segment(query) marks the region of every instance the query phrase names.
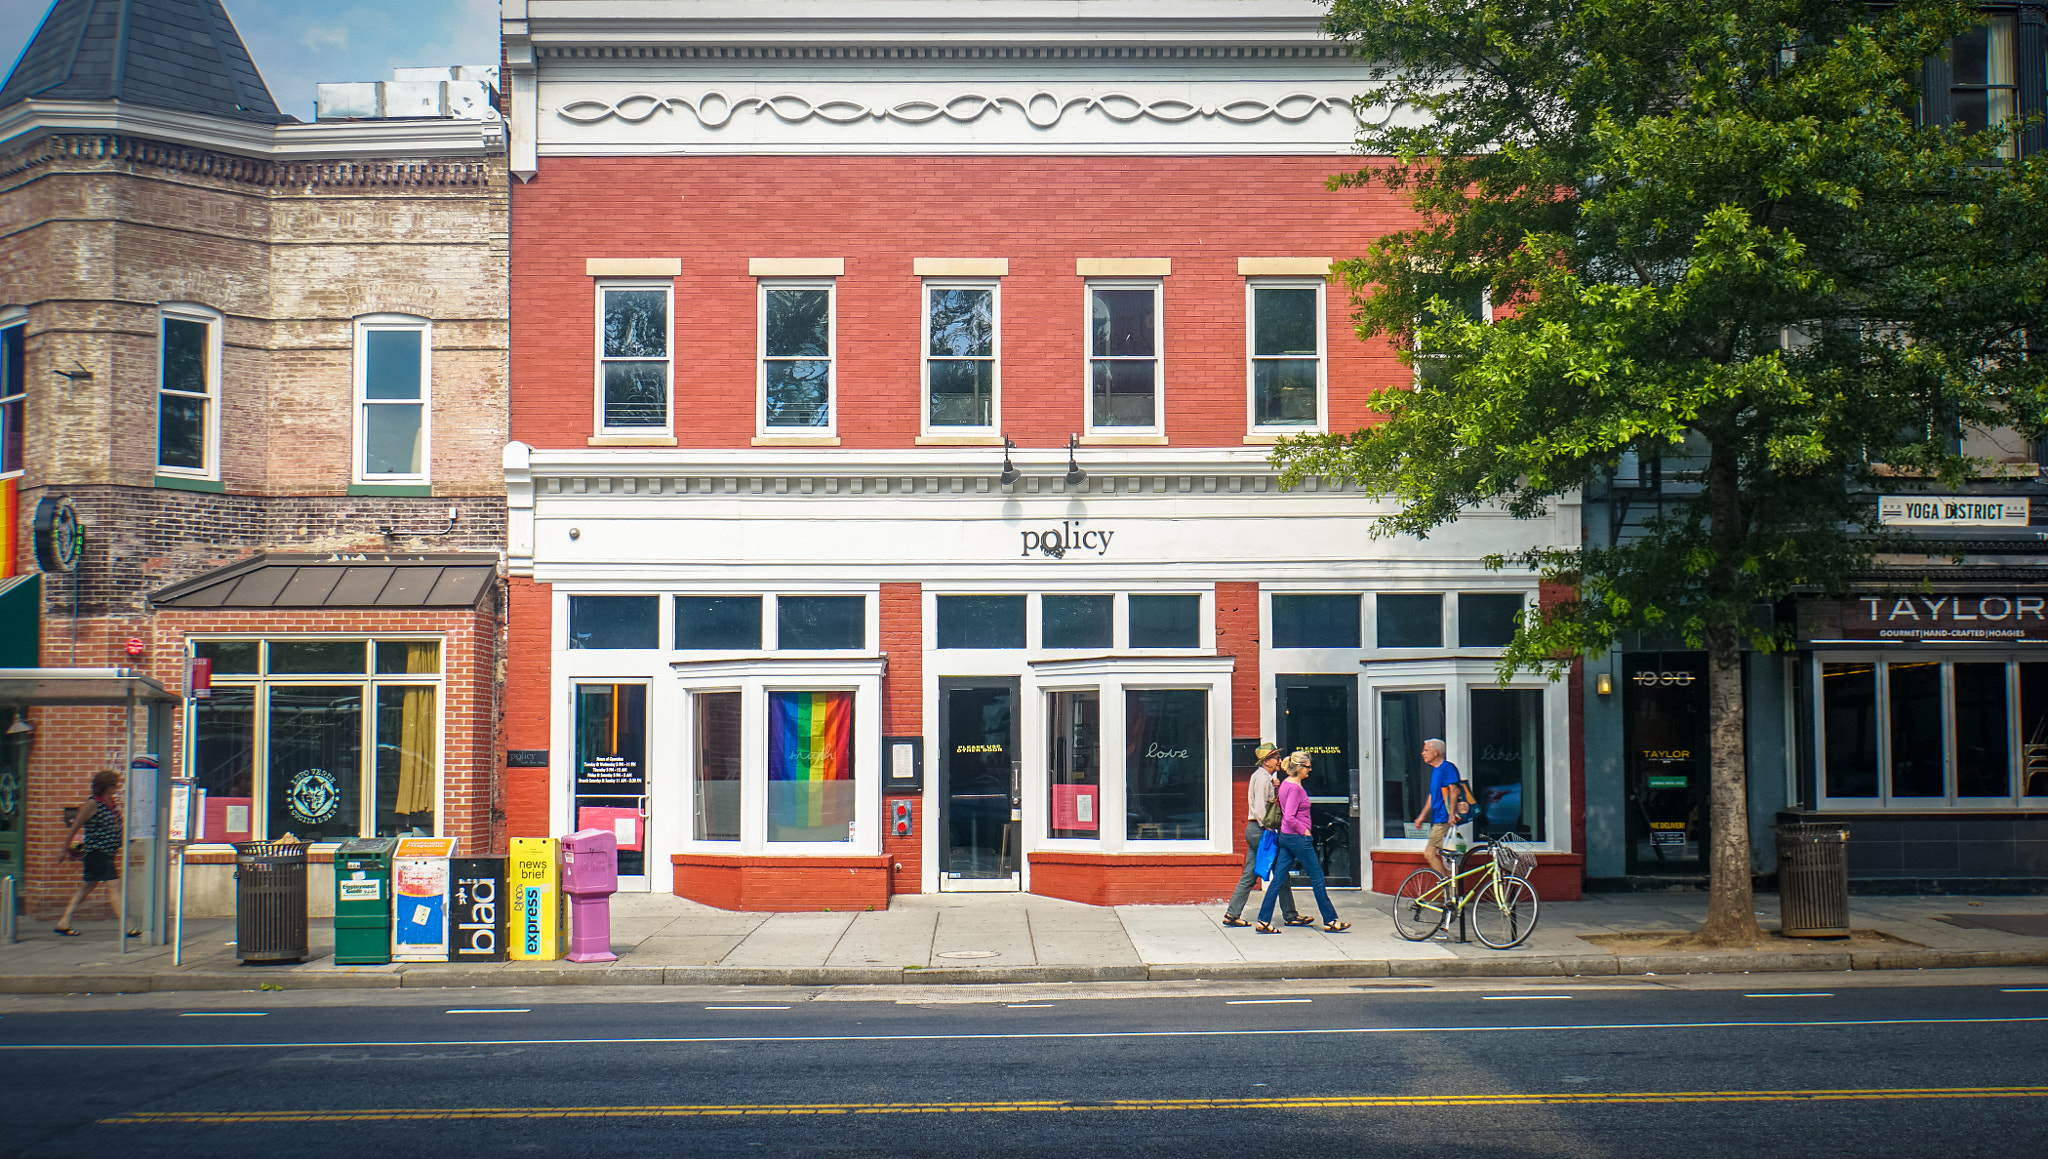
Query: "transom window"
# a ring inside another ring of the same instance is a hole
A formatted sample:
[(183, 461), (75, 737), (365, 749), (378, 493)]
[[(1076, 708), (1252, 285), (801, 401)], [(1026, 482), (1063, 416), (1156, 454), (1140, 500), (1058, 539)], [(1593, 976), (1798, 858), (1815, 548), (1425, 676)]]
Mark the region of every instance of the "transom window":
[(1313, 430), (1321, 425), (1323, 284), (1319, 282), (1294, 284), (1252, 284), (1250, 288), (1249, 329), (1251, 414), (1253, 427), (1262, 430)]
[(289, 834), (305, 841), (336, 841), (361, 836), (433, 836), (438, 819), (443, 642), (425, 639), (307, 638), (194, 640), (193, 655), (213, 661), (213, 695), (190, 708), (199, 821), (194, 840), (208, 842), (275, 840)]
[(218, 475), (220, 352), (220, 316), (204, 307), (189, 305), (166, 305), (160, 308), (159, 355), (159, 439), (157, 463), (159, 473), (212, 479)]
[(358, 479), (362, 481), (423, 481), (428, 477), (429, 443), (430, 323), (422, 319), (394, 316), (376, 316), (357, 320), (355, 361), (358, 414)]
[(599, 284), (599, 427), (601, 432), (650, 434), (668, 431), (672, 353), (670, 337), (672, 328), (671, 282)]
[[(671, 596), (672, 623), (667, 637), (676, 651), (864, 651), (868, 638), (866, 595), (686, 595)], [(652, 650), (662, 647), (662, 597), (651, 595), (570, 595), (566, 647), (571, 650)], [(772, 638), (765, 629), (768, 624), (775, 626)]]
[(830, 435), (834, 425), (833, 287), (829, 284), (796, 284), (765, 282), (761, 284), (761, 425), (765, 433)]
[(925, 289), (925, 379), (927, 386), (926, 428), (935, 431), (993, 431), (997, 424), (998, 353), (997, 290), (993, 285), (926, 284)]
[(1161, 331), (1159, 282), (1089, 284), (1089, 425), (1091, 429), (1130, 432), (1156, 432), (1160, 427), (1159, 408)]

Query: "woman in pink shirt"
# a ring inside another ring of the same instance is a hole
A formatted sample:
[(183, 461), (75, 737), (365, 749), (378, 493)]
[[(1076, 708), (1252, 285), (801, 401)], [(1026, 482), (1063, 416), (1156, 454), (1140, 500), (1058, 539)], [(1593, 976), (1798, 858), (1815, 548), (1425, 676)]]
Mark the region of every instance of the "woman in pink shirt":
[[(1340, 921), (1326, 891), (1325, 878), (1309, 836), (1311, 829), (1310, 801), (1303, 783), (1309, 774), (1311, 758), (1307, 752), (1297, 751), (1288, 756), (1285, 767), (1286, 778), (1278, 787), (1277, 796), (1282, 812), (1282, 823), (1277, 835), (1278, 849), (1273, 868), (1273, 880), (1282, 881), (1291, 864), (1299, 864), (1308, 876), (1323, 922), (1323, 930), (1333, 933), (1349, 930), (1351, 923)], [(1261, 905), (1256, 933), (1281, 933), (1270, 921), (1277, 899), (1277, 891), (1268, 887)]]

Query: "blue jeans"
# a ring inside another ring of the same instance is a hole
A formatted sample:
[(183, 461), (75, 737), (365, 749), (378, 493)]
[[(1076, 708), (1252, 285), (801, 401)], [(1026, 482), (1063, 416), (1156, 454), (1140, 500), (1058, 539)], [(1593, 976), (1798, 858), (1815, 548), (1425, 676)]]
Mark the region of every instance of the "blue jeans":
[[(1299, 865), (1307, 875), (1320, 913), (1325, 924), (1333, 923), (1338, 920), (1338, 915), (1326, 892), (1325, 877), (1309, 837), (1305, 835), (1280, 833), (1273, 872), (1275, 882), (1283, 881), (1291, 865)], [(1259, 922), (1269, 924), (1278, 896), (1278, 889), (1267, 889), (1259, 913)]]
[[(1241, 877), (1227, 905), (1226, 916), (1236, 918), (1242, 914), (1253, 885), (1259, 880), (1256, 868), (1258, 846), (1264, 831), (1259, 821), (1248, 819), (1245, 832), (1248, 850)], [(1289, 887), (1284, 878), (1276, 878), (1274, 887), (1278, 892), (1281, 911), (1286, 918), (1292, 919), (1297, 916), (1296, 906)]]

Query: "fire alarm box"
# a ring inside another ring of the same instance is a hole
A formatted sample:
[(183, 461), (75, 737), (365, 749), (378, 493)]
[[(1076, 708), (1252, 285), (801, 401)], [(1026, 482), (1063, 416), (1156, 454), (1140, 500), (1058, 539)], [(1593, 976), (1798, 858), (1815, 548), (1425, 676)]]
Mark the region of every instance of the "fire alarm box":
[(910, 801), (901, 799), (891, 802), (890, 835), (896, 837), (914, 837), (914, 827), (912, 810)]

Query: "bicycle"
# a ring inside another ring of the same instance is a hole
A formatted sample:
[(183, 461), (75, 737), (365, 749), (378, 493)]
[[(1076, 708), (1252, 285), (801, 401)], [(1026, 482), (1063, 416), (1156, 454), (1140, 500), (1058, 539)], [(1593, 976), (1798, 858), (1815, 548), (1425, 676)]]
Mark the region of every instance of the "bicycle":
[[(1409, 941), (1424, 941), (1436, 934), (1455, 913), (1469, 909), (1473, 932), (1489, 948), (1506, 949), (1521, 944), (1537, 926), (1539, 899), (1527, 877), (1536, 867), (1534, 857), (1510, 845), (1511, 832), (1482, 842), (1463, 854), (1443, 852), (1452, 875), (1448, 879), (1426, 866), (1408, 875), (1396, 890), (1392, 910), (1397, 935)], [(1459, 859), (1487, 855), (1485, 863), (1459, 872)], [(1482, 879), (1460, 894), (1458, 884), (1472, 878)]]

